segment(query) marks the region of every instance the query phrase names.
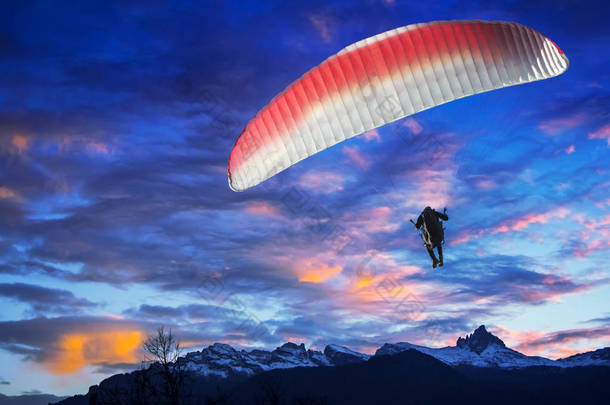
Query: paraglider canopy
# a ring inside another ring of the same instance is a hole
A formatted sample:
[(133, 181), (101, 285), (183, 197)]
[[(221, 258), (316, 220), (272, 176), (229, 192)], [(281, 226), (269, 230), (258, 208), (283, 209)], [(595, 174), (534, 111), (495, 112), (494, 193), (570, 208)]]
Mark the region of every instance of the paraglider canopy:
[(230, 154), (228, 166), (228, 182), (233, 191), (242, 191), (254, 186), (306, 158), (356, 135), (424, 110), (464, 97), (491, 90), (553, 77), (565, 72), (569, 65), (567, 57), (550, 39), (533, 29), (520, 24), (498, 21), (478, 21), (439, 21), (405, 26), (362, 40), (343, 49), (306, 73), (280, 93), (251, 120), (239, 136)]

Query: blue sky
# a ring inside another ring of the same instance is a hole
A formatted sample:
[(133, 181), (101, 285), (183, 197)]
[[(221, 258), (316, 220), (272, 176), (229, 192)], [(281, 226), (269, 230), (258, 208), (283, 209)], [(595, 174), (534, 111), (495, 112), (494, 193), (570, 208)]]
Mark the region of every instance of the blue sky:
[[(319, 348), (332, 342), (369, 352), (387, 342), (406, 341), (442, 347), (484, 323), (513, 349), (554, 358), (610, 345), (610, 322), (608, 254), (610, 247), (610, 142), (607, 4), (601, 1), (411, 2), (369, 0), (362, 2), (307, 1), (299, 5), (276, 2), (97, 2), (25, 1), (2, 5), (0, 32), (0, 343), (0, 393), (13, 394), (34, 390), (59, 394), (79, 393), (108, 375), (135, 367), (141, 338), (161, 324), (172, 328), (188, 347), (198, 348), (219, 341), (242, 347), (274, 347), (289, 340)], [(231, 147), (245, 125), (272, 97), (313, 66), (353, 42), (399, 26), (432, 20), (475, 19), (516, 21), (535, 28), (555, 41), (570, 59), (570, 70), (556, 78), (470, 97), (423, 112), (330, 148), (244, 193), (233, 193), (227, 185), (226, 166)], [(426, 205), (448, 209), (444, 268), (433, 270), (410, 221)]]

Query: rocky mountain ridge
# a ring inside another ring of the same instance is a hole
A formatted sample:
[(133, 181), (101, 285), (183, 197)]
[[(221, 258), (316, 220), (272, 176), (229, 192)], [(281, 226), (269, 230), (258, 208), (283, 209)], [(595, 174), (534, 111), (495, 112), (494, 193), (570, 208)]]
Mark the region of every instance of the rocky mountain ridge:
[[(264, 371), (297, 367), (335, 366), (366, 361), (372, 356), (357, 352), (343, 346), (332, 344), (326, 346), (323, 352), (305, 348), (304, 344), (288, 342), (271, 351), (259, 350), (237, 350), (228, 344), (216, 343), (200, 351), (188, 353), (183, 359), (188, 370), (204, 375), (225, 378), (237, 375), (253, 375)], [(427, 354), (451, 366), (466, 365), (479, 367), (518, 368), (537, 366), (569, 367), (591, 365), (610, 365), (610, 348), (600, 349), (594, 352), (581, 353), (564, 359), (554, 360), (538, 356), (528, 356), (507, 347), (501, 339), (486, 330), (485, 326), (481, 325), (471, 334), (457, 339), (456, 345), (442, 348), (431, 348), (404, 342), (383, 344), (373, 356), (392, 355), (411, 349)]]

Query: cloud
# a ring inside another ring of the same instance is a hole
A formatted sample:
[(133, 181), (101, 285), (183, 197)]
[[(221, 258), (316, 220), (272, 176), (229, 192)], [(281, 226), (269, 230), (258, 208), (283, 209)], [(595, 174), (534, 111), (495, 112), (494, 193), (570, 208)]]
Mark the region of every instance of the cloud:
[(556, 274), (557, 270), (552, 273), (531, 270), (539, 266), (535, 261), (525, 256), (487, 255), (479, 257), (471, 257), (463, 261), (458, 258), (452, 265), (454, 272), (437, 278), (435, 273), (430, 274), (432, 281), (442, 284), (447, 291), (446, 295), (439, 297), (440, 301), (446, 304), (468, 302), (475, 302), (488, 308), (493, 312), (498, 308), (513, 304), (540, 305), (549, 302), (558, 301), (564, 296), (584, 293), (600, 286), (600, 282), (595, 280), (580, 280), (567, 276)]
[(369, 168), (372, 163), (370, 159), (360, 152), (358, 148), (354, 146), (343, 146), (342, 150), (345, 156), (347, 156), (348, 160), (357, 167), (363, 170)]
[(450, 246), (454, 246), (466, 243), (474, 239), (495, 234), (502, 234), (514, 231), (523, 231), (533, 224), (545, 224), (554, 219), (561, 219), (566, 217), (570, 214), (570, 210), (565, 207), (559, 207), (540, 213), (533, 212), (522, 214), (510, 219), (502, 221), (496, 224), (473, 229), (464, 229), (459, 231), (456, 236), (449, 241)]
[(539, 353), (542, 351), (554, 355), (554, 357), (566, 357), (583, 351), (582, 349), (570, 348), (565, 345), (571, 343), (590, 340), (598, 340), (603, 339), (610, 340), (610, 327), (599, 327), (595, 328), (585, 328), (564, 330), (549, 333), (533, 332), (517, 335), (522, 341), (514, 348), (527, 354), (532, 353)]
[(333, 278), (342, 272), (342, 267), (338, 265), (332, 266), (325, 264), (316, 262), (312, 260), (305, 260), (294, 266), (300, 282), (313, 283), (321, 283)]
[[(0, 189), (0, 272), (22, 282), (21, 288), (10, 287), (5, 298), (19, 300), (45, 314), (96, 313), (100, 307), (82, 297), (91, 282), (158, 294), (129, 309), (131, 294), (110, 295), (122, 319), (82, 316), (17, 320), (1, 322), (0, 342), (11, 353), (64, 369), (75, 346), (75, 364), (90, 363), (99, 371), (110, 372), (125, 368), (125, 356), (96, 349), (115, 330), (127, 337), (130, 332), (151, 330), (159, 321), (172, 326), (192, 345), (223, 341), (238, 345), (274, 345), (289, 337), (303, 337), (316, 344), (340, 343), (372, 350), (385, 341), (405, 340), (430, 344), (454, 340), (457, 332), (471, 331), (473, 319), (487, 319), (591, 290), (595, 285), (587, 276), (605, 245), (604, 226), (588, 230), (589, 239), (566, 243), (563, 252), (582, 256), (582, 270), (549, 268), (553, 255), (538, 263), (533, 257), (497, 254), (508, 234), (497, 229), (523, 232), (557, 219), (539, 204), (573, 210), (572, 201), (606, 201), (606, 155), (591, 153), (585, 161), (566, 159), (558, 166), (556, 152), (569, 145), (585, 153), (578, 139), (539, 138), (520, 126), (525, 123), (549, 134), (578, 135), (573, 129), (604, 139), (608, 97), (601, 89), (572, 86), (565, 97), (550, 80), (496, 94), (516, 94), (520, 103), (502, 102), (502, 114), (484, 108), (495, 93), (468, 98), (368, 132), (358, 141), (327, 150), (244, 193), (231, 193), (226, 184), (226, 158), (236, 137), (256, 111), (296, 78), (334, 52), (327, 46), (309, 46), (311, 41), (346, 44), (403, 24), (401, 16), (430, 14), (424, 4), (393, 5), (393, 11), (367, 3), (343, 8), (321, 3), (302, 9), (282, 6), (254, 14), (221, 8), (202, 2), (178, 19), (154, 5), (144, 13), (128, 4), (120, 9), (132, 24), (115, 25), (116, 9), (102, 7), (93, 14), (83, 5), (60, 9), (49, 26), (49, 9), (41, 2), (27, 11), (37, 23), (8, 24), (2, 53), (7, 63), (36, 69), (13, 69), (0, 79), (4, 88), (0, 130), (7, 135), (2, 150), (4, 189)], [(407, 221), (426, 205), (441, 207), (450, 207), (446, 272), (430, 273), (427, 254)], [(603, 22), (603, 15), (560, 13), (555, 20), (575, 42), (600, 34), (590, 18)], [(257, 341), (244, 325), (262, 325), (268, 329)], [(45, 289), (49, 278), (59, 279), (68, 290)], [(484, 249), (463, 242), (489, 236)], [(187, 41), (183, 38), (213, 38), (221, 32), (223, 41)], [(596, 68), (596, 58), (588, 58), (583, 69)], [(553, 224), (543, 230), (562, 233), (564, 227)], [(494, 117), (481, 123), (478, 108)], [(109, 26), (105, 36), (87, 28)], [(61, 48), (61, 61), (47, 50)], [(506, 10), (514, 14), (522, 5), (517, 3)], [(70, 31), (56, 29), (57, 25), (73, 27)], [(182, 304), (167, 304), (177, 297)]]
[(583, 124), (587, 121), (587, 116), (582, 113), (578, 113), (568, 117), (554, 118), (544, 121), (538, 125), (538, 129), (547, 134), (548, 135), (557, 135), (562, 132), (579, 126)]
[(610, 145), (610, 124), (606, 124), (597, 130), (588, 134), (588, 139), (607, 139), (609, 147)]
[(33, 311), (37, 313), (72, 313), (82, 311), (99, 305), (86, 299), (78, 298), (70, 291), (47, 288), (35, 285), (20, 283), (0, 283), (0, 296), (14, 299), (27, 304), (31, 305)]
[(245, 211), (250, 214), (255, 215), (270, 216), (274, 216), (279, 214), (278, 208), (271, 204), (263, 201), (257, 202), (250, 202), (245, 205), (244, 210)]
[(133, 323), (107, 317), (73, 316), (51, 318), (36, 318), (18, 321), (5, 321), (0, 323), (0, 346), (7, 351), (22, 355), (28, 360), (36, 362), (43, 366), (52, 373), (57, 374), (71, 373), (79, 370), (88, 365), (101, 365), (106, 363), (129, 362), (134, 364), (138, 362), (137, 351), (142, 339), (145, 335), (143, 328)]
[(596, 220), (585, 221), (582, 215), (575, 216), (577, 222), (585, 228), (578, 233), (578, 238), (570, 238), (562, 250), (564, 254), (572, 255), (579, 259), (583, 259), (596, 252), (606, 250), (610, 248), (610, 214)]
[(315, 193), (322, 193), (326, 194), (339, 192), (344, 190), (344, 184), (347, 180), (346, 176), (338, 170), (334, 171), (326, 170), (321, 170), (317, 171), (308, 171), (302, 175), (296, 184), (299, 187)]
[(570, 210), (564, 207), (560, 207), (543, 213), (527, 213), (502, 223), (491, 230), (492, 233), (504, 233), (510, 231), (519, 231), (525, 229), (531, 224), (546, 223), (551, 219), (560, 218), (564, 218), (570, 214)]
[(11, 199), (20, 200), (19, 196), (12, 190), (7, 187), (3, 186), (0, 186), (0, 198), (3, 199)]
[(332, 38), (329, 25), (329, 21), (326, 16), (315, 14), (309, 16), (309, 20), (323, 40), (328, 43), (331, 42)]
[(13, 136), (11, 141), (12, 145), (19, 154), (24, 154), (29, 148), (30, 144), (30, 140), (31, 139), (26, 136), (20, 135), (17, 135)]
[(369, 141), (374, 140), (380, 143), (381, 139), (378, 129), (373, 129), (363, 133), (362, 136), (366, 141)]
[(88, 365), (94, 364), (117, 363), (121, 362), (135, 364), (139, 359), (137, 352), (141, 345), (144, 337), (142, 331), (136, 330), (114, 330), (112, 331), (90, 331), (83, 333), (71, 333), (63, 335), (58, 342), (55, 342), (56, 350), (55, 355), (48, 359), (46, 365), (53, 374), (68, 374), (79, 370)]
[(405, 119), (404, 119), (401, 124), (410, 130), (412, 134), (417, 135), (418, 135), (423, 131), (423, 127), (421, 125), (415, 118), (409, 117)]
[(575, 152), (575, 146), (572, 144), (570, 145), (564, 150), (566, 154), (571, 154)]

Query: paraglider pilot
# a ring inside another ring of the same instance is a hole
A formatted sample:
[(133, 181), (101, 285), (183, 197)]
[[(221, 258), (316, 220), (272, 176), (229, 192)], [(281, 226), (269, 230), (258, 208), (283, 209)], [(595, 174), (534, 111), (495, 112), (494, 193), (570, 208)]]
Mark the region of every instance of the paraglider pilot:
[[(444, 230), (442, 224), (439, 220), (440, 219), (447, 221), (448, 217), (446, 213), (446, 208), (444, 208), (443, 213), (438, 212), (428, 206), (427, 206), (420, 215), (416, 223), (411, 220), (414, 225), (416, 230), (421, 230), (422, 238), (424, 240), (424, 244), (433, 262), (432, 267), (443, 266), (443, 259), (442, 244), (444, 240)], [(437, 248), (439, 256), (438, 261), (435, 255), (434, 250), (435, 246)]]

